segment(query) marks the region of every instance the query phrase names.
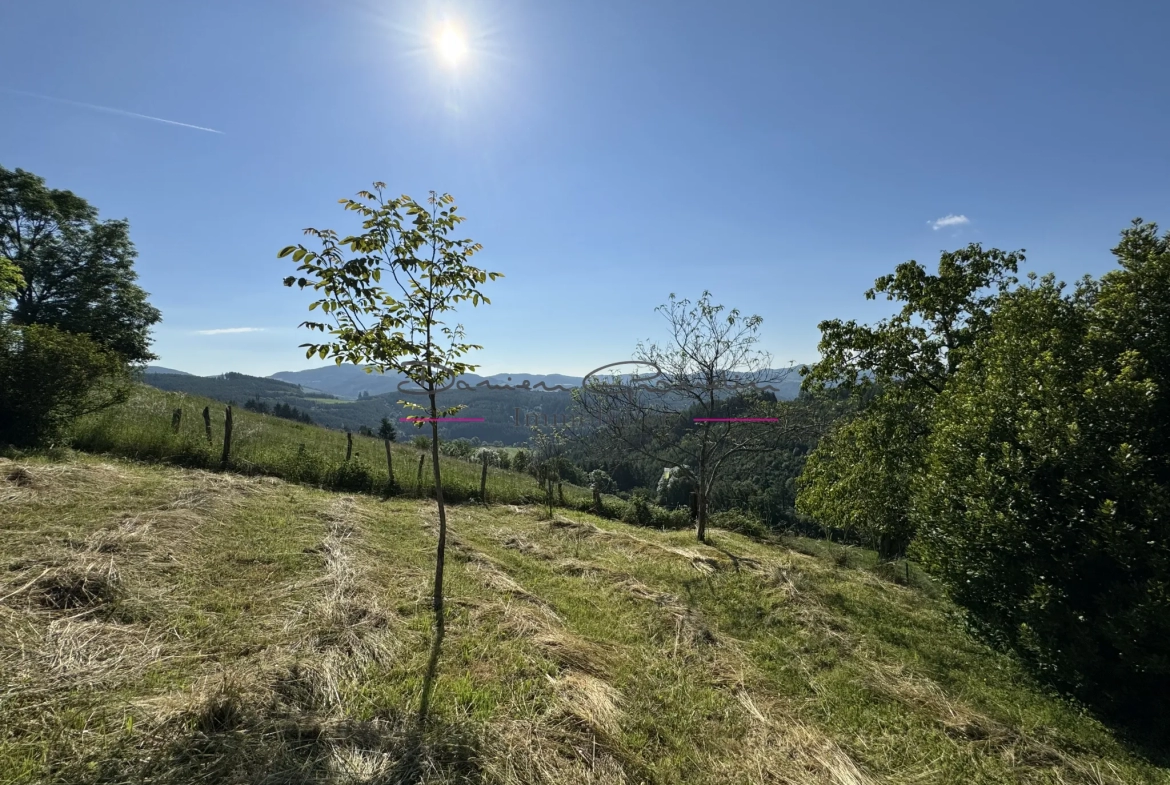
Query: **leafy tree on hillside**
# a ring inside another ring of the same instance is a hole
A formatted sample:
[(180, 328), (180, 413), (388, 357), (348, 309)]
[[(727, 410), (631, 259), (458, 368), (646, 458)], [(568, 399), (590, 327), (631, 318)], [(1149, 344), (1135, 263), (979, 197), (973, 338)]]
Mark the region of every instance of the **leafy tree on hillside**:
[(816, 447), (809, 457), (799, 482), (798, 509), (826, 525), (858, 533), (873, 541), (887, 558), (901, 554), (914, 532), (910, 515), (911, 481), (922, 465), (922, 440), (930, 434), (931, 411), (936, 398), (990, 328), (992, 307), (1018, 281), (1014, 275), (1024, 260), (1023, 251), (1008, 253), (971, 244), (963, 250), (942, 253), (936, 275), (912, 260), (899, 265), (893, 274), (880, 277), (864, 295), (871, 300), (881, 293), (903, 305), (899, 313), (872, 326), (830, 319), (821, 323), (820, 362), (802, 370), (804, 390), (818, 397), (845, 398), (844, 405), (854, 413)]
[[(432, 465), (439, 521), (433, 599), (437, 630), (427, 685), (431, 685), (443, 632), (443, 583), (446, 537), (446, 511), (440, 470), (438, 417), (456, 413), (458, 408), (439, 411), (436, 390), (477, 367), (459, 361), (467, 351), (483, 347), (462, 343), (463, 326), (449, 327), (438, 317), (463, 301), (491, 303), (476, 287), (502, 274), (473, 267), (467, 261), (483, 247), (469, 239), (453, 239), (450, 235), (463, 220), (450, 195), (431, 193), (425, 206), (406, 196), (386, 200), (383, 183), (374, 183), (375, 193), (362, 191), (358, 200), (342, 200), (346, 210), (356, 211), (363, 219), (364, 234), (339, 238), (333, 230), (305, 229), (305, 233), (322, 241), (319, 253), (300, 245), (285, 247), (278, 256), (291, 256), (304, 276), (285, 278), (285, 286), (311, 287), (325, 296), (310, 305), (333, 319), (332, 323), (304, 322), (302, 326), (331, 334), (332, 339), (319, 344), (305, 344), (307, 355), (366, 366), (366, 372), (401, 372), (429, 397)], [(425, 717), (429, 693), (420, 702), (420, 717)], [(394, 290), (382, 288), (383, 276), (394, 281)], [(344, 246), (355, 256), (345, 259)], [(442, 346), (440, 334), (450, 342)]]
[(47, 188), (43, 179), (23, 170), (10, 171), (0, 165), (0, 253), (18, 266), (22, 279), (11, 296), (10, 321), (17, 325), (41, 324), (92, 337), (95, 342), (120, 354), (127, 362), (136, 363), (157, 359), (150, 351), (149, 328), (161, 320), (160, 312), (147, 302), (147, 294), (133, 282), (138, 278), (132, 266), (137, 253), (129, 238), (129, 224), (124, 220), (99, 221), (97, 210), (72, 192)]
[(913, 536), (911, 517), (911, 481), (922, 466), (924, 458), (924, 439), (929, 433), (922, 409), (914, 395), (900, 387), (893, 387), (862, 413), (841, 421), (824, 437), (808, 458), (797, 482), (797, 510), (824, 525), (861, 536), (875, 547), (882, 558), (891, 559), (904, 554)]
[(1166, 429), (1170, 387), (1170, 235), (1158, 238), (1155, 225), (1135, 222), (1114, 251), (1123, 267), (1094, 282), (1086, 279), (1068, 296), (1050, 275), (1006, 297), (995, 311), (992, 332), (939, 398), (926, 472), (915, 487), (919, 555), (984, 632), (1014, 648), (1042, 674), (1093, 703), (1132, 720), (1163, 717), (1170, 704), (1170, 454)]
[(118, 355), (85, 336), (68, 333), (49, 326), (0, 324), (0, 443), (25, 447), (51, 443), (64, 436), (67, 425), (80, 416), (101, 410), (126, 401), (130, 390), (130, 377), (126, 365)]

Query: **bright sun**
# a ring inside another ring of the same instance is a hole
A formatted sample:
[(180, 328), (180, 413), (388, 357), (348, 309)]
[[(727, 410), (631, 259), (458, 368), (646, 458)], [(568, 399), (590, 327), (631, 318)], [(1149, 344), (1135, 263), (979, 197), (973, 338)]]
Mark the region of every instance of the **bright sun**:
[(443, 58), (453, 65), (462, 60), (467, 51), (467, 45), (462, 35), (455, 29), (448, 27), (442, 31), (437, 42), (439, 52)]

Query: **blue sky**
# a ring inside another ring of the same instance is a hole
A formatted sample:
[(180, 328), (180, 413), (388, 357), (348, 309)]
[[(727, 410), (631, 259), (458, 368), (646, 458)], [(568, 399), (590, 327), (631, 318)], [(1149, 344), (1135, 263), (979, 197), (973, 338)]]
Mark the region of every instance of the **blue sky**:
[[(1170, 225), (1170, 60), (1164, 48), (1170, 5), (1163, 2), (752, 2), (479, 0), (475, 2), (141, 0), (9, 3), (0, 66), (0, 165), (29, 170), (92, 201), (106, 218), (129, 218), (141, 283), (163, 314), (154, 345), (161, 364), (205, 375), (232, 370), (261, 375), (316, 366), (298, 347), (310, 297), (280, 285), (295, 265), (275, 256), (308, 226), (357, 229), (337, 202), (378, 180), (421, 199), (431, 189), (452, 193), (468, 220), (461, 228), (486, 247), (476, 262), (507, 276), (484, 287), (492, 303), (460, 314), (483, 372), (581, 373), (628, 356), (640, 338), (667, 338), (657, 304), (711, 290), (715, 301), (763, 317), (762, 344), (780, 364), (815, 360), (819, 321), (829, 318), (879, 319), (891, 306), (862, 297), (875, 278), (911, 257), (933, 267), (940, 252), (976, 241), (1006, 250), (1027, 249), (1028, 269), (1072, 279), (1111, 270), (1116, 236), (1136, 215)], [(453, 68), (433, 44), (444, 24), (464, 30), (470, 52)]]

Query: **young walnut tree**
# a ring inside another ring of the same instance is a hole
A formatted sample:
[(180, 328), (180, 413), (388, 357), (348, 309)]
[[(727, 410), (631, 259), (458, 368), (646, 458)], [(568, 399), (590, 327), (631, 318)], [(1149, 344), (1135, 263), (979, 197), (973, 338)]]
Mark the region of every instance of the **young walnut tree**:
[[(460, 342), (464, 334), (461, 324), (452, 329), (437, 317), (460, 302), (491, 303), (476, 286), (503, 276), (468, 265), (469, 258), (483, 247), (469, 239), (453, 239), (450, 235), (463, 220), (450, 195), (431, 192), (425, 206), (405, 195), (387, 200), (384, 184), (379, 182), (353, 199), (338, 200), (345, 208), (363, 216), (363, 233), (340, 238), (333, 230), (304, 229), (305, 234), (321, 240), (322, 250), (313, 252), (301, 244), (284, 247), (278, 257), (292, 256), (303, 275), (284, 278), (284, 285), (315, 289), (323, 295), (308, 308), (321, 310), (332, 322), (303, 322), (301, 326), (333, 336), (326, 342), (302, 344), (309, 357), (332, 358), (338, 363), (364, 364), (367, 373), (393, 371), (404, 375), (429, 397), (429, 407), (399, 401), (424, 413), (431, 423), (431, 453), (439, 520), (433, 602), (437, 625), (442, 626), (446, 518), (439, 457), (438, 418), (456, 414), (462, 407), (438, 408), (435, 394), (453, 379), (478, 367), (458, 361), (467, 351), (483, 347)], [(424, 421), (422, 414), (415, 425), (421, 429)]]

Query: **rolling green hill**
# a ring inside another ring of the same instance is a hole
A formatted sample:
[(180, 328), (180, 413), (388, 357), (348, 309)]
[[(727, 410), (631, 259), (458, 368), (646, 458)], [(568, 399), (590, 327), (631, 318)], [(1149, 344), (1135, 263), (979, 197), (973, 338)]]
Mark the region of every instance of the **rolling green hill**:
[[(970, 639), (952, 607), (918, 571), (891, 570), (868, 551), (799, 538), (762, 542), (717, 529), (703, 546), (688, 532), (635, 527), (561, 507), (551, 517), (529, 504), (538, 495), (531, 476), (492, 471), (487, 505), (462, 503), (449, 507), (448, 614), (427, 725), (413, 720), (427, 677), (433, 627), (429, 598), (437, 513), (426, 492), (384, 498), (373, 492), (386, 456), (380, 442), (355, 437), (352, 461), (344, 461), (344, 434), (242, 411), (235, 421), (232, 472), (209, 472), (221, 448), (194, 415), (206, 400), (141, 386), (130, 403), (80, 422), (72, 450), (0, 458), (4, 535), (0, 542), (0, 783), (86, 784), (225, 782), (416, 783), (802, 783), (844, 785), (919, 783), (1098, 785), (1170, 782), (1170, 768), (1091, 718), (1036, 686), (1015, 660)], [(452, 501), (470, 500), (478, 490), (479, 466), (444, 458)], [(397, 444), (394, 474), (410, 486), (420, 452)], [(569, 508), (589, 499), (585, 489), (565, 488)], [(174, 407), (185, 411), (177, 434), (169, 428)], [(345, 494), (309, 486), (349, 484)]]

